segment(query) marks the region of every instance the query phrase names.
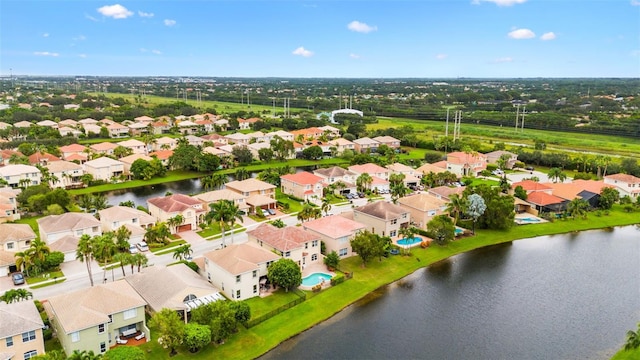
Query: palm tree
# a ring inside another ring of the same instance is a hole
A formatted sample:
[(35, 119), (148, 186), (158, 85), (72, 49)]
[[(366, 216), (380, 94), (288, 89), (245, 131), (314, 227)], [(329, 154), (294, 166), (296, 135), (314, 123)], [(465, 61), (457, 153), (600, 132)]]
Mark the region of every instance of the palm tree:
[(228, 182), (228, 178), (227, 175), (220, 173), (216, 173), (211, 175), (204, 178), (203, 177), (202, 183), (204, 188), (206, 189), (213, 188), (218, 189), (222, 188), (222, 186)]
[(79, 350), (74, 350), (72, 354), (69, 356), (67, 360), (98, 360), (102, 358), (102, 354), (97, 354), (96, 356), (93, 351)]
[(36, 239), (31, 242), (30, 248), (34, 267), (37, 274), (44, 267), (47, 256), (51, 251), (47, 244), (43, 241), (39, 239)]
[(76, 252), (76, 259), (82, 262), (85, 262), (89, 276), (91, 286), (95, 285), (94, 284), (92, 274), (91, 266), (91, 262), (94, 258), (94, 254), (95, 242), (89, 235), (83, 234), (80, 239), (78, 245)]
[(176, 233), (178, 228), (184, 221), (184, 216), (180, 214), (178, 214), (173, 217), (168, 219), (167, 220), (166, 222), (170, 229), (173, 229), (173, 232)]
[(244, 168), (239, 168), (234, 172), (234, 179), (240, 181), (248, 179), (250, 177), (250, 173)]
[(392, 186), (390, 190), (391, 194), (392, 201), (395, 205), (396, 204), (398, 199), (402, 197), (406, 196), (409, 191), (409, 189), (404, 185), (405, 184), (401, 182)]
[(29, 277), (29, 270), (33, 267), (34, 263), (33, 252), (31, 248), (21, 252), (14, 253), (16, 267), (24, 272)]
[(454, 218), (454, 226), (456, 226), (459, 219), (460, 214), (464, 213), (467, 205), (466, 199), (457, 194), (454, 194), (449, 197), (449, 202), (446, 209), (450, 216)]
[(109, 206), (108, 201), (105, 195), (101, 193), (100, 193), (93, 195), (92, 201), (92, 205), (94, 209), (99, 210), (105, 209)]
[(588, 207), (589, 209), (589, 204), (585, 199), (575, 198), (567, 204), (567, 212), (575, 218), (580, 217), (586, 218)]
[(0, 301), (4, 301), (8, 304), (19, 301), (26, 300), (33, 298), (33, 294), (25, 289), (10, 289), (3, 294), (5, 295), (0, 296)]
[(129, 253), (125, 252), (121, 252), (114, 255), (113, 258), (114, 261), (119, 263), (120, 264), (123, 276), (124, 277), (126, 276), (124, 266), (127, 265), (132, 264), (132, 259), (133, 255)]
[(193, 251), (190, 244), (186, 244), (184, 245), (179, 247), (175, 250), (173, 254), (173, 258), (179, 260), (185, 260), (192, 255)]
[(141, 271), (141, 267), (147, 264), (148, 263), (148, 259), (145, 254), (139, 253), (137, 253), (133, 255), (131, 264), (132, 274), (133, 272), (133, 266), (136, 265), (137, 267), (137, 271), (139, 272)]
[(359, 191), (364, 191), (368, 190), (370, 186), (373, 182), (373, 178), (367, 173), (362, 173), (356, 180), (356, 184), (358, 188)]
[(555, 183), (559, 182), (557, 181), (563, 182), (567, 177), (565, 173), (563, 172), (561, 168), (556, 167), (550, 169), (547, 175), (551, 181), (552, 180)]
[(313, 218), (314, 219), (320, 218), (322, 216), (322, 212), (319, 208), (312, 206), (309, 202), (305, 203), (301, 211), (299, 211), (297, 218), (302, 222)]
[(232, 230), (237, 220), (243, 221), (242, 214), (238, 206), (233, 202), (229, 200), (221, 200), (211, 205), (211, 210), (204, 216), (208, 222), (216, 221), (220, 226), (222, 233), (222, 244), (225, 248), (226, 230), (227, 225), (230, 225)]
[(330, 215), (327, 213), (331, 210), (332, 206), (329, 199), (326, 197), (322, 199), (321, 211), (325, 212), (325, 213), (326, 216)]

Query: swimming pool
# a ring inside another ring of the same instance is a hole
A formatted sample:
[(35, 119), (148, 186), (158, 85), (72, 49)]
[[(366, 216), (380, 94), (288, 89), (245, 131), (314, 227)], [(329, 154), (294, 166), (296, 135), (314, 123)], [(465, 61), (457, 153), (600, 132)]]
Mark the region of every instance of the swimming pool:
[(414, 237), (412, 238), (404, 238), (397, 241), (397, 244), (400, 245), (411, 245), (422, 242), (422, 238), (418, 237)]
[(302, 279), (302, 285), (311, 287), (316, 285), (322, 282), (323, 279), (326, 282), (330, 281), (332, 277), (333, 276), (325, 273), (313, 273), (309, 275)]
[(464, 233), (464, 230), (459, 228), (455, 228), (455, 236), (456, 236), (460, 235)]
[(534, 218), (520, 218), (516, 220), (522, 223), (536, 223), (540, 222), (540, 219)]

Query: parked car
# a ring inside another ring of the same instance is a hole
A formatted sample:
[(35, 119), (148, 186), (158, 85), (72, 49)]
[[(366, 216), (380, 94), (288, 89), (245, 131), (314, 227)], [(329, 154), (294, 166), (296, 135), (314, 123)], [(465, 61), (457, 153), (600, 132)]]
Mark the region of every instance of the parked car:
[(269, 208), (268, 210), (267, 208), (268, 213), (271, 215), (276, 215), (276, 211), (273, 209)]
[(137, 246), (133, 244), (132, 243), (129, 247), (129, 251), (131, 254), (135, 254), (139, 252)]
[(137, 247), (140, 252), (144, 252), (149, 251), (149, 249), (148, 244), (144, 241), (142, 241), (137, 244)]
[(23, 274), (19, 272), (18, 272), (11, 274), (12, 280), (14, 285), (21, 285), (25, 283), (25, 280)]
[(262, 214), (266, 217), (267, 217), (271, 214), (265, 209), (262, 209)]
[(530, 166), (528, 166), (524, 169), (531, 171), (535, 170), (534, 169), (534, 167)]
[(359, 192), (358, 195), (360, 198), (364, 198), (365, 196), (366, 195), (362, 192)]

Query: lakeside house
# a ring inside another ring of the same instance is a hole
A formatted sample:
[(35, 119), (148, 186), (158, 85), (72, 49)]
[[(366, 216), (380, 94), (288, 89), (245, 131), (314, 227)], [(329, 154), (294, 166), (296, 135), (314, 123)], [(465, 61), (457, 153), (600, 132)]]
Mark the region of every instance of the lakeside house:
[(120, 161), (112, 159), (108, 157), (101, 157), (96, 159), (85, 162), (84, 165), (85, 172), (92, 175), (94, 180), (110, 181), (124, 174), (124, 164)]
[(267, 223), (263, 223), (255, 229), (247, 232), (248, 237), (250, 242), (254, 242), (260, 246), (281, 256), (292, 260), (298, 264), (303, 270), (306, 265), (313, 263), (318, 263), (321, 257), (320, 250), (320, 236), (294, 226), (288, 226), (284, 228), (277, 228), (272, 225)]
[(230, 245), (222, 249), (208, 252), (204, 254), (205, 265), (204, 270), (207, 280), (222, 291), (226, 297), (239, 301), (245, 300), (260, 295), (261, 285), (266, 282), (267, 270), (270, 264), (278, 260), (281, 257), (268, 250), (249, 243)]
[(631, 197), (635, 201), (640, 195), (640, 178), (636, 177), (632, 175), (619, 173), (620, 174), (606, 175), (604, 178), (604, 184), (615, 186), (619, 193), (621, 197), (627, 196)]
[(15, 188), (35, 185), (39, 185), (41, 182), (42, 175), (40, 171), (37, 167), (23, 164), (13, 164), (0, 167), (0, 178), (4, 179), (10, 187)]
[(410, 212), (402, 207), (383, 201), (378, 201), (354, 208), (353, 213), (353, 220), (366, 225), (367, 230), (382, 236), (396, 237), (400, 228), (409, 226), (410, 220)]
[(240, 181), (233, 181), (225, 184), (225, 188), (235, 192), (244, 196), (246, 196), (246, 202), (250, 208), (249, 212), (255, 212), (259, 209), (275, 209), (277, 202), (275, 198), (275, 192), (276, 186), (266, 182), (252, 178)]
[(430, 221), (436, 216), (446, 214), (447, 201), (435, 197), (427, 193), (419, 193), (397, 199), (397, 204), (402, 208), (407, 210), (410, 214), (412, 224), (421, 229), (425, 229), (429, 221)]
[(182, 194), (174, 194), (169, 196), (152, 198), (147, 200), (149, 212), (156, 220), (164, 222), (178, 215), (182, 215), (183, 221), (177, 227), (169, 229), (172, 234), (178, 233), (183, 231), (196, 230), (199, 224), (203, 222), (206, 211), (205, 205), (201, 200)]
[(334, 251), (338, 254), (341, 259), (355, 255), (352, 249), (350, 241), (360, 232), (366, 230), (366, 225), (339, 215), (331, 215), (316, 219), (302, 223), (302, 228), (307, 231), (318, 235), (325, 244), (327, 254)]

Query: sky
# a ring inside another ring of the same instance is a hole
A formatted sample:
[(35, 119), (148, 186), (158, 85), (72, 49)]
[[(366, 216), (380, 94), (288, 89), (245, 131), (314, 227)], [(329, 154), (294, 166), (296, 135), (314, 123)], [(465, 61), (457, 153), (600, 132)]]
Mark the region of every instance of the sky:
[(351, 0), (341, 1), (319, 0), (158, 0), (154, 1), (94, 0), (1, 0), (0, 5), (0, 75), (29, 75), (162, 76), (379, 78), (453, 78), (602, 77), (640, 77), (640, 0)]

